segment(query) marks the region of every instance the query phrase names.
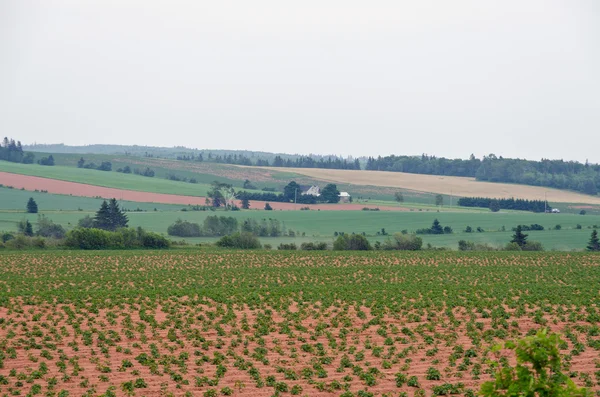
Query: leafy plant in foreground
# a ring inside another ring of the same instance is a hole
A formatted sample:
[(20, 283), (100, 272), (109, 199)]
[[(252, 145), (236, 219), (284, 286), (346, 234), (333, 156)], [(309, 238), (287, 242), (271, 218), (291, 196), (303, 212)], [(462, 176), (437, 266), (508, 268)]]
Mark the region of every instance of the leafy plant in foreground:
[[(558, 346), (562, 341), (556, 333), (547, 334), (547, 329), (542, 329), (534, 336), (527, 337), (517, 342), (508, 342), (505, 347), (515, 350), (517, 361), (516, 368), (506, 364), (497, 371), (494, 381), (485, 382), (481, 387), (480, 394), (485, 397), (514, 396), (536, 396), (559, 397), (592, 396), (586, 388), (578, 388), (570, 378), (561, 372), (561, 359)], [(499, 350), (500, 345), (494, 349)]]

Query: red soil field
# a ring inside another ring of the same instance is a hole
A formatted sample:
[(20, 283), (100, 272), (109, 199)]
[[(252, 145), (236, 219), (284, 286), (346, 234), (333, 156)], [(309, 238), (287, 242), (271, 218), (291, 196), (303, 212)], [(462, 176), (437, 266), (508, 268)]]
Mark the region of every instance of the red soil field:
[[(38, 190), (43, 190), (50, 193), (86, 197), (116, 198), (127, 201), (186, 205), (205, 205), (205, 197), (196, 197), (118, 189), (85, 184), (24, 175), (0, 172), (0, 183), (6, 186), (11, 186), (17, 189), (23, 189), (31, 191)], [(401, 207), (390, 207), (347, 203), (343, 204), (326, 204), (308, 205), (311, 210), (362, 210), (362, 208), (379, 208), (383, 211), (404, 211), (408, 209)], [(298, 210), (307, 205), (288, 203), (269, 203), (274, 210)], [(263, 209), (267, 202), (261, 201), (251, 201), (251, 209)]]

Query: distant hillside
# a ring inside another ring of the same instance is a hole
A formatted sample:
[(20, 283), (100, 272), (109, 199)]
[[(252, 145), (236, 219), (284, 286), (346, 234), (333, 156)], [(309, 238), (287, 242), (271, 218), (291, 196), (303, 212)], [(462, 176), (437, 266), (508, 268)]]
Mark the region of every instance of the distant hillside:
[(354, 170), (365, 170), (396, 172), (431, 175), (473, 177), (480, 181), (509, 183), (569, 190), (596, 196), (600, 190), (600, 165), (570, 161), (543, 159), (539, 161), (505, 158), (491, 154), (480, 159), (473, 156), (465, 160), (424, 155), (418, 156), (396, 156), (352, 158), (344, 158), (336, 156), (286, 154), (237, 150), (223, 150), (191, 149), (183, 147), (165, 148), (161, 147), (108, 145), (70, 146), (61, 144), (51, 145), (37, 145), (23, 146), (25, 150), (48, 153), (117, 154), (181, 160), (191, 162), (208, 162), (249, 166), (259, 166), (289, 168)]
[(304, 157), (310, 157), (314, 159), (342, 159), (342, 157), (333, 155), (319, 155), (309, 154), (308, 156), (299, 154), (272, 153), (259, 151), (189, 148), (181, 146), (171, 147), (162, 147), (131, 145), (118, 145), (112, 144), (108, 145), (98, 144), (79, 146), (73, 146), (62, 144), (34, 144), (32, 145), (23, 145), (23, 149), (29, 151), (34, 152), (70, 154), (95, 154), (118, 155), (131, 155), (135, 156), (159, 158), (174, 159), (182, 158), (187, 159), (192, 157), (196, 160), (201, 154), (204, 160), (213, 159), (217, 157), (225, 159), (230, 156), (239, 156), (248, 158), (255, 162), (258, 160), (264, 160), (270, 163), (274, 161), (276, 157), (280, 157), (286, 160), (295, 160)]

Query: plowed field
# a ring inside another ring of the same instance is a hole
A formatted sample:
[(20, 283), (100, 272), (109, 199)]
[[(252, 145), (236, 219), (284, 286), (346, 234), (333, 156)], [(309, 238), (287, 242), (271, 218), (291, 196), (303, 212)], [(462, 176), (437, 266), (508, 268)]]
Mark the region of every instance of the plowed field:
[(499, 359), (490, 347), (510, 339), (519, 338), (544, 326), (563, 334), (566, 370), (577, 383), (599, 391), (600, 314), (597, 304), (600, 277), (599, 256), (587, 254), (433, 254), (229, 252), (152, 253), (142, 252), (0, 254), (0, 394), (89, 395), (233, 395), (242, 396), (303, 395), (312, 396), (397, 395), (441, 394), (444, 390), (469, 395), (490, 377), (492, 360)]

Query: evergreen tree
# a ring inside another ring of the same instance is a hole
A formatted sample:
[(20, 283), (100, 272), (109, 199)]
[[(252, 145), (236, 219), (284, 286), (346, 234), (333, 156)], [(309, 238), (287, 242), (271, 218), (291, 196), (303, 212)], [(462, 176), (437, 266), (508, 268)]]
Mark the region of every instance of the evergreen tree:
[(18, 228), (18, 232), (23, 234), (23, 235), (31, 237), (34, 234), (32, 224), (26, 219), (24, 219), (19, 222), (17, 226)]
[(33, 236), (33, 230), (32, 225), (27, 219), (25, 227), (24, 234), (25, 235), (30, 237)]
[(38, 208), (37, 204), (33, 198), (31, 197), (28, 201), (26, 206), (28, 214), (29, 213), (38, 213)]
[(433, 223), (431, 229), (431, 234), (444, 234), (444, 230), (437, 218), (433, 221)]
[(521, 247), (525, 246), (527, 243), (527, 237), (528, 235), (523, 233), (521, 225), (518, 225), (513, 236), (512, 240), (509, 242), (514, 243), (515, 243)]
[(127, 227), (128, 219), (126, 215), (120, 208), (115, 198), (112, 198), (109, 202), (109, 208), (111, 228), (110, 230), (114, 230)]
[(85, 161), (83, 157), (81, 157), (79, 161), (78, 159), (77, 166), (79, 168), (83, 168), (83, 167), (85, 163)]
[(241, 200), (241, 207), (244, 209), (249, 209), (250, 207), (250, 203), (248, 198), (247, 197), (243, 197)]
[(127, 227), (128, 221), (127, 217), (120, 208), (115, 198), (109, 200), (109, 202), (103, 201), (99, 210), (98, 210), (94, 219), (94, 227), (96, 228), (113, 231), (119, 228)]
[(590, 240), (587, 247), (587, 250), (595, 252), (600, 251), (600, 241), (598, 237), (598, 233), (597, 230), (593, 230), (591, 236)]
[(94, 220), (94, 227), (97, 228), (107, 230), (111, 230), (111, 223), (110, 210), (107, 202), (104, 200), (100, 208), (96, 213)]
[(270, 204), (271, 203), (266, 203), (264, 209), (264, 210), (268, 210), (268, 211), (272, 210), (272, 208)]

